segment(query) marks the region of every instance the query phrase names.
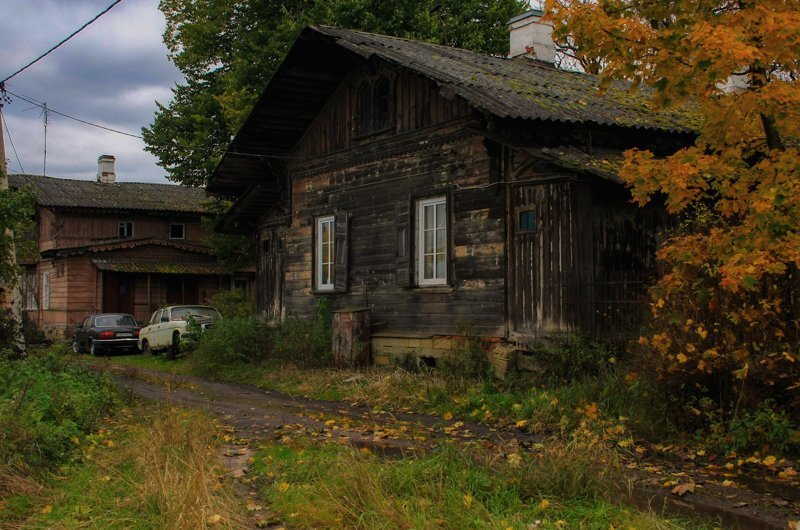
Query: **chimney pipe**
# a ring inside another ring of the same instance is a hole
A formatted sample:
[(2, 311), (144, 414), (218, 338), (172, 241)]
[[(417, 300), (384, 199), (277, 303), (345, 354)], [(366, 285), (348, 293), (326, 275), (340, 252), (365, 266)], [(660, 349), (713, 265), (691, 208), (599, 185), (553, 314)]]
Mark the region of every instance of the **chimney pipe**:
[(98, 159), (98, 165), (97, 182), (108, 184), (111, 183), (115, 183), (116, 178), (115, 171), (115, 157), (111, 155), (101, 155)]
[(509, 58), (524, 56), (546, 63), (555, 64), (556, 50), (552, 37), (553, 25), (542, 21), (543, 11), (538, 9), (532, 9), (509, 20), (510, 44)]

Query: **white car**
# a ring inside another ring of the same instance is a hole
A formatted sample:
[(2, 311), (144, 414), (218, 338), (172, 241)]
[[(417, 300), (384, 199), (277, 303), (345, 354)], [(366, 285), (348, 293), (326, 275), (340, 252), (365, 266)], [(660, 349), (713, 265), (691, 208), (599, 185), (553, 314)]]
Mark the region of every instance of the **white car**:
[(139, 334), (139, 346), (141, 351), (146, 354), (166, 350), (169, 357), (174, 357), (179, 351), (181, 341), (192, 340), (196, 338), (194, 332), (190, 326), (187, 332), (187, 327), (191, 321), (201, 329), (206, 329), (212, 326), (215, 321), (222, 318), (218, 311), (214, 307), (195, 305), (181, 305), (179, 306), (169, 306), (154, 312), (147, 326), (143, 327)]

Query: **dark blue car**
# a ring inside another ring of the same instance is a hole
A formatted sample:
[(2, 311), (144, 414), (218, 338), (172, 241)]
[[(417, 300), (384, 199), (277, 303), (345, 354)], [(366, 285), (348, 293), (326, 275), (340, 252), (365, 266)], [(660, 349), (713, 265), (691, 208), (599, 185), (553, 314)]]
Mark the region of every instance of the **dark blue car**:
[(117, 313), (102, 313), (88, 316), (76, 327), (72, 342), (72, 348), (75, 353), (88, 352), (93, 355), (99, 355), (103, 353), (128, 351), (134, 353), (138, 353), (138, 340), (141, 327), (132, 315)]

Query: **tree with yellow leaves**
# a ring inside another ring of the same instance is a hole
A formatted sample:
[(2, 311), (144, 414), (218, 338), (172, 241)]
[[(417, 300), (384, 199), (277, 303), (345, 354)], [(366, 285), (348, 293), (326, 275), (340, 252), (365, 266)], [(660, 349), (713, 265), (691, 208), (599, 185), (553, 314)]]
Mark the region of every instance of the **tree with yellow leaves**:
[(791, 412), (799, 414), (800, 382), (800, 147), (800, 1), (796, 0), (547, 0), (556, 39), (570, 43), (584, 61), (597, 66), (604, 84), (618, 78), (653, 88), (655, 109), (675, 105), (695, 105), (703, 120), (694, 144), (663, 158), (636, 148), (628, 152), (621, 174), (638, 205), (662, 199), (681, 224), (657, 253), (664, 271), (653, 290), (653, 331), (639, 342), (658, 355), (660, 376), (695, 383), (726, 405), (774, 399)]

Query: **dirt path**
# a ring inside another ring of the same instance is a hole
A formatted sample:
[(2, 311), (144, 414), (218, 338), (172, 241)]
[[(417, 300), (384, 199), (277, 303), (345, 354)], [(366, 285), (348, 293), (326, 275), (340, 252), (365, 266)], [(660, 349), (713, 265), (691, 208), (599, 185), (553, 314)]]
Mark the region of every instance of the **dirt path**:
[[(286, 436), (300, 435), (368, 448), (389, 458), (429, 451), (442, 443), (471, 442), (493, 447), (513, 447), (526, 450), (541, 442), (540, 438), (518, 432), (497, 431), (482, 425), (422, 415), (381, 411), (340, 402), (328, 402), (298, 397), (244, 385), (220, 383), (189, 376), (176, 376), (155, 371), (111, 365), (100, 368), (111, 371), (119, 380), (121, 385), (140, 397), (165, 403), (205, 409), (231, 427), (237, 438), (279, 440)], [(720, 522), (725, 528), (758, 529), (767, 528), (786, 529), (788, 521), (800, 519), (800, 491), (786, 486), (777, 486), (766, 477), (747, 477), (748, 488), (724, 486), (722, 476), (714, 476), (691, 463), (649, 459), (629, 466), (629, 479), (632, 486), (628, 501), (641, 507), (700, 517)], [(242, 473), (250, 453), (244, 448), (228, 448), (229, 465), (235, 475)], [(693, 492), (679, 496), (663, 485), (676, 476), (681, 482), (696, 484)]]

